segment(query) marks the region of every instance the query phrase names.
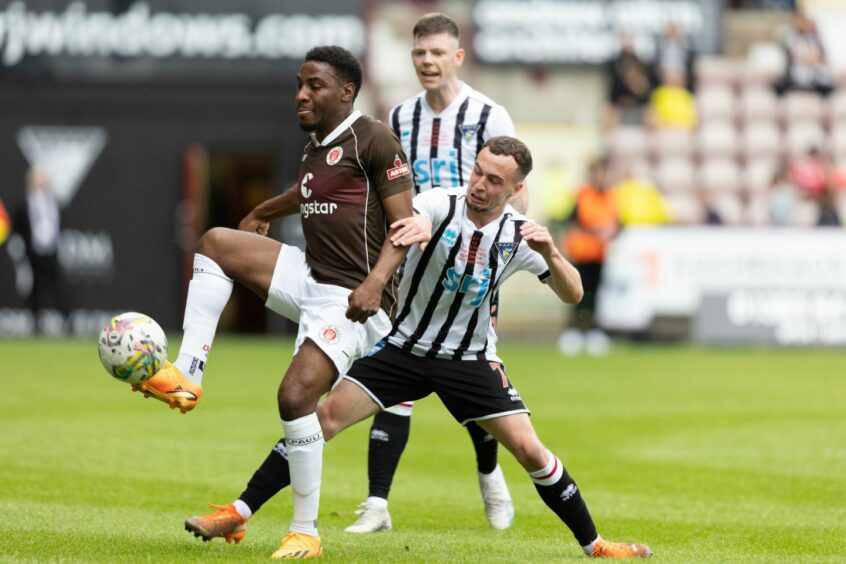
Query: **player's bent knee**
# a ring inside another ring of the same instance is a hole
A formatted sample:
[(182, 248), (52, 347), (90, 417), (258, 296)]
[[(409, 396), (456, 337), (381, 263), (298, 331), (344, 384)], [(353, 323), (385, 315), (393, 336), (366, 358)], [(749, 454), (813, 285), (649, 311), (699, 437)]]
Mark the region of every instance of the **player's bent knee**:
[(327, 400), (317, 406), (317, 414), (323, 433), (325, 441), (328, 441), (334, 437), (340, 430), (341, 426), (332, 407), (331, 401)]
[(216, 227), (205, 232), (199, 239), (197, 247), (197, 252), (213, 260), (218, 261), (222, 255), (221, 250), (226, 236), (225, 234), (228, 230), (224, 228)]
[(546, 465), (548, 456), (546, 448), (538, 441), (534, 439), (524, 439), (513, 442), (509, 449), (521, 465), (527, 470), (532, 471), (542, 468)]

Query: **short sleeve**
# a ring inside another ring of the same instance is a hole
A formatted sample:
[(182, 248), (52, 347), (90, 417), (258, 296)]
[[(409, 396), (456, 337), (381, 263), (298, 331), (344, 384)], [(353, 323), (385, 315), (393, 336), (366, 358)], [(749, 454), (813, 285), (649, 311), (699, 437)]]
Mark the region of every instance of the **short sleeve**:
[(363, 165), (371, 183), (382, 199), (404, 191), (412, 189), (413, 185), (410, 169), (406, 156), (395, 133), (384, 124), (378, 123), (373, 126), (372, 136), (365, 151)]
[(516, 136), (515, 128), (512, 120), (506, 109), (502, 106), (498, 105), (493, 107), (489, 116), (485, 129), (486, 140), (493, 137), (504, 135), (514, 137)]
[(447, 217), (449, 209), (449, 198), (450, 194), (458, 194), (458, 190), (449, 190), (441, 188), (433, 188), (414, 197), (413, 202), (414, 213), (427, 217), (431, 222), (433, 226), (439, 225)]

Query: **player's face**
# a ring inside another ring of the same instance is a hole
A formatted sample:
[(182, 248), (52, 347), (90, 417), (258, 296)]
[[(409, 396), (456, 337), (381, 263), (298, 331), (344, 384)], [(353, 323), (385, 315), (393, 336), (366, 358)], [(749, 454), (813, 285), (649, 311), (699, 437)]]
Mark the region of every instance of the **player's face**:
[(458, 70), (462, 65), (464, 57), (464, 50), (459, 48), (458, 39), (446, 33), (433, 34), (415, 37), (412, 52), (412, 59), (418, 79), (422, 87), (428, 91), (440, 89), (444, 84), (456, 79)]
[(332, 66), (326, 63), (313, 61), (307, 61), (300, 68), (297, 78), (296, 108), (300, 127), (305, 131), (324, 135), (329, 133), (348, 115), (354, 92), (354, 84), (341, 81)]
[(495, 155), (485, 148), (478, 155), (470, 178), (470, 182), (467, 192), (467, 205), (469, 209), (478, 214), (485, 216), (498, 216), (502, 211), (508, 199), (523, 187), (522, 181), (518, 179), (519, 173), (517, 164), (513, 157), (504, 155)]

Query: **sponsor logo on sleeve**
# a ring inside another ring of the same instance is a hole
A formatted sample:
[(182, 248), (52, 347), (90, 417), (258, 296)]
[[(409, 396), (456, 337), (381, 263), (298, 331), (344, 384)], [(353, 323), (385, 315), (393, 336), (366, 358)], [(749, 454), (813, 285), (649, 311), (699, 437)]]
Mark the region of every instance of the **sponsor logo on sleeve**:
[(337, 164), (342, 159), (343, 155), (343, 148), (340, 146), (336, 146), (329, 150), (327, 154), (326, 159), (327, 164), (331, 166)]
[(402, 163), (402, 162), (398, 154), (395, 155), (394, 166), (393, 168), (387, 170), (387, 176), (389, 180), (393, 180), (400, 177), (409, 175), (409, 165), (406, 163)]

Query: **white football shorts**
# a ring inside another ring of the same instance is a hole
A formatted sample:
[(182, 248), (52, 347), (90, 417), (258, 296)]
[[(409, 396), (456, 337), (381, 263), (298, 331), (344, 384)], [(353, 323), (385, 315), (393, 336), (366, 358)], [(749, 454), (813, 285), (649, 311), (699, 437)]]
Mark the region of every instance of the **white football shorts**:
[(299, 324), (294, 354), (308, 337), (335, 363), (339, 376), (345, 374), (354, 361), (368, 353), (374, 345), (389, 333), (392, 325), (388, 315), (381, 309), (363, 324), (347, 319), (348, 298), (352, 290), (333, 285), (317, 283), (313, 278), (304, 253), (296, 247), (283, 244), (276, 263), (265, 306)]

